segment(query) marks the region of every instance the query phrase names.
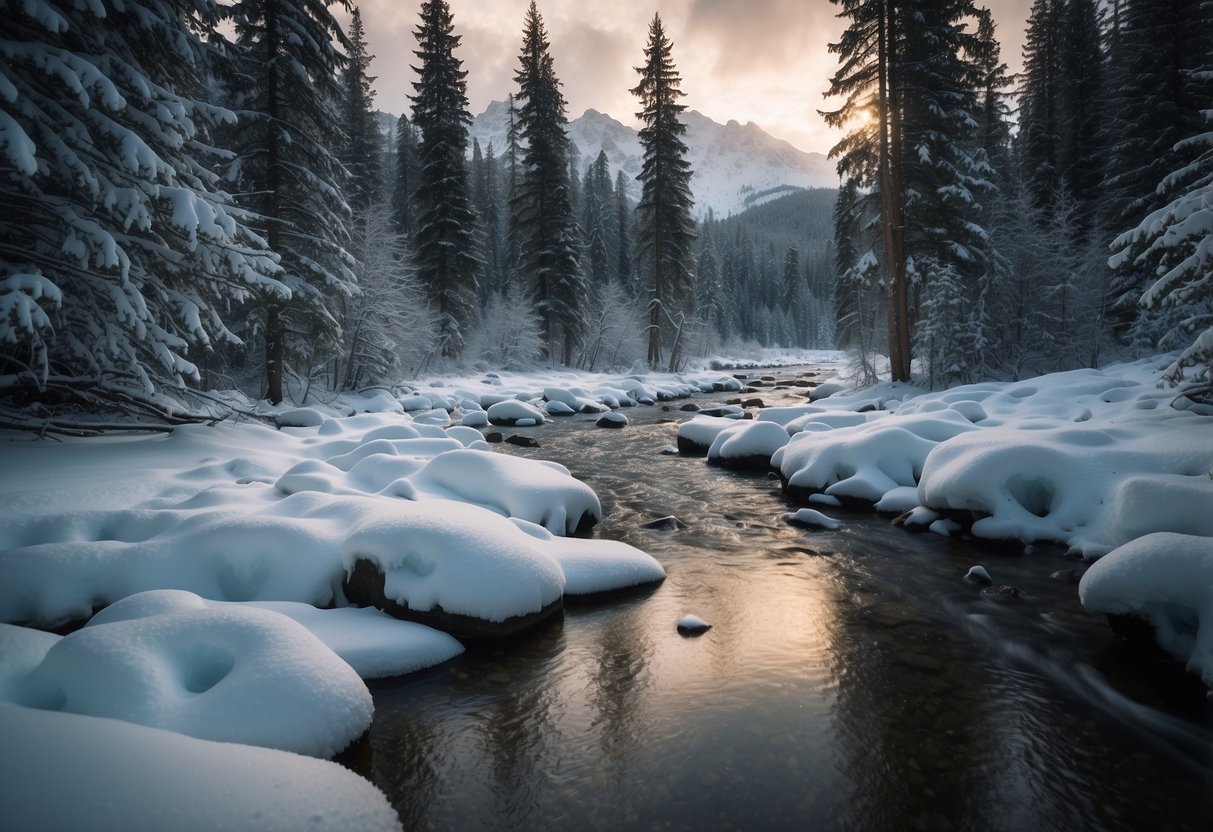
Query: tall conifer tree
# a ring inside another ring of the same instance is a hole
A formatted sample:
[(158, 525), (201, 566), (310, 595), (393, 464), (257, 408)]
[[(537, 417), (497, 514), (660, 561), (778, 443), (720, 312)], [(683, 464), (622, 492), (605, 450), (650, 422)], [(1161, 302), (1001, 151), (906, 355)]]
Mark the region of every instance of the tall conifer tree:
[[(650, 25), (644, 66), (636, 68), (642, 80), (630, 91), (639, 98), (642, 109), (636, 115), (643, 125), (638, 134), (644, 151), (643, 167), (638, 177), (642, 184), (642, 196), (637, 209), (637, 255), (648, 275), (649, 329), (647, 360), (653, 368), (662, 362), (664, 324), (677, 323), (680, 316), (690, 312), (693, 299), (693, 257), (694, 225), (691, 218), (692, 198), (690, 187), (691, 167), (686, 159), (687, 147), (682, 138), (687, 129), (678, 116), (687, 108), (678, 101), (684, 94), (680, 88), (681, 79), (672, 59), (672, 42), (666, 37), (659, 15), (655, 15)], [(671, 367), (676, 360), (678, 345), (672, 346)]]
[(257, 221), (236, 205), (210, 167), (222, 158), (210, 136), (232, 114), (209, 103), (206, 83), (223, 58), (206, 43), (219, 40), (217, 4), (171, 0), (82, 3), (48, 1), (6, 5), (0, 78), (0, 123), (0, 374), (0, 398), (38, 399), (54, 386), (56, 399), (79, 395), (91, 407), (135, 400), (145, 405), (160, 393), (199, 379), (198, 357), (223, 342), (240, 343), (227, 318), (233, 305), (259, 297), (285, 298), (290, 292), (276, 278), (280, 271), (264, 239), (251, 230)]
[(429, 288), (431, 305), (438, 318), (438, 336), (443, 357), (455, 357), (462, 350), (465, 334), (475, 314), (477, 260), (473, 249), (474, 215), (471, 208), (467, 169), (465, 159), (471, 117), (467, 110), (466, 71), (453, 53), (462, 39), (453, 33), (452, 14), (446, 0), (427, 0), (421, 6), (421, 21), (414, 33), (420, 47), (414, 52), (421, 64), (414, 68), (420, 79), (413, 84), (413, 123), (421, 133), (418, 149), (420, 168), (415, 197), (417, 227), (414, 236), (414, 257), (418, 278)]
[(570, 363), (586, 290), (578, 256), (579, 236), (571, 202), (569, 175), (569, 142), (566, 132), (565, 102), (556, 73), (542, 19), (533, 0), (525, 17), (523, 43), (515, 80), (519, 87), (518, 133), (525, 146), (514, 207), (519, 239), (520, 272), (531, 286), (536, 310), (541, 318), (543, 335), (549, 359)]
[(260, 215), (266, 241), (281, 258), (283, 280), (292, 292), (290, 301), (272, 300), (267, 303), (264, 323), (266, 395), (274, 404), (284, 399), (283, 380), (288, 351), (316, 364), (322, 353), (334, 351), (341, 330), (331, 311), (335, 298), (356, 292), (352, 258), (347, 252), (349, 210), (340, 189), (344, 171), (333, 151), (341, 146), (339, 107), (341, 92), (337, 74), (344, 61), (336, 46), (349, 44), (325, 2), (301, 0), (241, 0), (227, 9), (235, 23), (241, 70), (235, 97), (242, 116), (235, 141), (236, 157), (228, 169)]

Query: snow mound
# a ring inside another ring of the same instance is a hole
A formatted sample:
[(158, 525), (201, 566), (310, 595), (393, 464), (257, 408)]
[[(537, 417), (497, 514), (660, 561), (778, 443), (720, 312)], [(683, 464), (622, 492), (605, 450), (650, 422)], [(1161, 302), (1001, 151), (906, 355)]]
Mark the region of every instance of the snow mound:
[(818, 493), (874, 503), (882, 511), (899, 512), (921, 506), (936, 512), (934, 530), (945, 534), (961, 527), (937, 515), (949, 512), (973, 518), (972, 533), (989, 538), (1060, 541), (1091, 558), (1154, 530), (1213, 536), (1213, 514), (1200, 507), (1213, 505), (1213, 420), (1198, 413), (1169, 406), (1174, 393), (1156, 388), (1159, 358), (1098, 370), (1071, 371), (1013, 383), (985, 382), (928, 394), (906, 385), (884, 384), (857, 393), (832, 395), (829, 410), (817, 405), (768, 409), (757, 419), (783, 425), (793, 438), (772, 456), (791, 492), (804, 499)]
[(788, 443), (789, 435), (779, 424), (767, 421), (749, 421), (739, 424), (735, 422), (729, 427), (717, 433), (708, 450), (708, 462), (725, 462), (762, 457), (769, 459), (774, 452)]
[(381, 791), (339, 764), (276, 750), (202, 740), (126, 722), (67, 713), (30, 709), (0, 702), (0, 796), (5, 828), (36, 830), (90, 829), (99, 832), (129, 832), (173, 829), (178, 832), (207, 832), (256, 828), (264, 832), (327, 831), (390, 832), (401, 828), (396, 814)]
[(261, 746), (326, 758), (343, 749), (369, 726), (373, 709), (370, 694), (356, 673), (304, 627), (278, 613), (255, 608), (183, 608), (86, 627), (55, 642), (39, 665), (13, 687), (12, 698), (21, 705), (115, 719), (170, 730), (196, 738)]
[(526, 402), (513, 399), (509, 399), (487, 406), (487, 417), (493, 425), (514, 426), (521, 421), (532, 420), (531, 424), (538, 425), (544, 423), (545, 419), (543, 412), (538, 408)]
[(727, 429), (738, 425), (737, 420), (721, 416), (697, 415), (688, 420), (683, 422), (679, 425), (677, 435), (679, 448), (683, 449), (687, 447), (709, 449), (719, 434)]
[[(512, 521), (477, 506), (442, 500), (430, 500), (423, 503), (404, 503), (366, 518), (341, 545), (341, 560), (348, 576), (358, 560), (369, 560), (385, 575), (384, 590), (386, 597), (413, 610), (427, 611), (441, 606), (442, 611), (497, 622), (540, 611), (563, 596), (565, 579), (558, 563), (539, 546), (534, 537), (520, 530)], [(469, 451), (478, 456), (496, 456)]]
[(284, 615), (303, 626), (365, 679), (398, 676), (439, 664), (463, 652), (463, 646), (450, 635), (414, 622), (401, 621), (372, 608), (346, 608), (322, 609), (295, 602), (226, 602), (208, 601), (192, 593), (180, 590), (153, 590), (126, 597), (96, 614), (86, 626), (143, 618), (171, 611), (189, 609), (258, 608)]
[(601, 504), (592, 489), (571, 476), (565, 467), (553, 463), (473, 450), (458, 450), (436, 456), (410, 479), (419, 491), (446, 497), (451, 497), (494, 509), (505, 515), (537, 523), (557, 534), (573, 533), (583, 522), (597, 522), (602, 516)]
[(927, 456), (942, 441), (975, 429), (960, 413), (949, 411), (896, 418), (891, 417), (869, 423), (823, 431), (803, 431), (794, 435), (786, 446), (773, 456), (772, 463), (778, 465), (789, 488), (807, 491), (822, 491), (829, 495), (877, 502), (893, 489), (916, 485)]
[(553, 538), (546, 548), (559, 564), (565, 576), (565, 593), (569, 595), (582, 595), (617, 590), (662, 581), (666, 573), (661, 564), (648, 554), (625, 543), (608, 540)]
[(1153, 623), (1158, 644), (1188, 665), (1188, 669), (1199, 674), (1206, 685), (1213, 687), (1213, 538), (1161, 532), (1146, 535), (1117, 548), (1093, 564), (1079, 582), (1079, 597), (1084, 607), (1091, 613), (1139, 615)]

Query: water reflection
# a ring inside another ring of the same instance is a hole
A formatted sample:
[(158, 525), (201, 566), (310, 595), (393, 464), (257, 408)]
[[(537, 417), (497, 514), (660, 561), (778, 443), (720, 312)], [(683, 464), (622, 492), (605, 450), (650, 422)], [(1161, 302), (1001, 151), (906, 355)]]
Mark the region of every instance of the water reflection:
[[(911, 536), (868, 514), (848, 514), (838, 532), (792, 530), (778, 519), (787, 506), (765, 480), (707, 468), (701, 460), (657, 455), (674, 431), (640, 410), (625, 431), (603, 431), (558, 423), (538, 429), (542, 449), (508, 451), (557, 459), (596, 489), (608, 514), (600, 533), (644, 548), (665, 564), (670, 578), (651, 594), (567, 609), (564, 620), (503, 648), (479, 647), (434, 671), (375, 685), (374, 774), (410, 829), (828, 829), (1151, 829), (1161, 817), (1175, 830), (1213, 827), (1213, 716), (1197, 685), (1168, 663), (1168, 683), (1143, 683), (1157, 668), (1123, 670), (1126, 663), (1108, 655), (1107, 631), (1078, 608), (1072, 587), (1047, 578), (1059, 566), (1053, 556), (998, 555), (931, 535)], [(958, 580), (978, 560), (1023, 591), (1023, 603), (1001, 607)], [(678, 636), (674, 622), (690, 611), (715, 625), (699, 639)], [(677, 533), (645, 530), (642, 523), (672, 513), (691, 526)], [(1157, 715), (1173, 730), (1173, 738), (1148, 743), (1140, 726)]]

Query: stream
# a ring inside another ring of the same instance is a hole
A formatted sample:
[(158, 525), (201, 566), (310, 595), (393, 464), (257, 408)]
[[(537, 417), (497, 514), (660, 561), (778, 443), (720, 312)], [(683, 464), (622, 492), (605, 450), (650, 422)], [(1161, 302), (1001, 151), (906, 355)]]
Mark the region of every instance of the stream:
[[(624, 411), (632, 423), (622, 430), (597, 429), (591, 416), (576, 416), (537, 428), (503, 431), (536, 436), (541, 449), (501, 446), (506, 452), (559, 461), (598, 492), (606, 515), (594, 535), (627, 541), (661, 560), (669, 576), (659, 587), (566, 606), (564, 618), (502, 645), (476, 645), (455, 660), (418, 674), (371, 684), (376, 714), (361, 768), (387, 794), (408, 830), (1070, 830), (1213, 830), (1213, 702), (1195, 676), (1165, 657), (1143, 654), (1115, 640), (1105, 622), (1082, 611), (1074, 582), (1085, 566), (1048, 547), (1030, 553), (902, 530), (873, 512), (824, 509), (844, 522), (836, 532), (790, 527), (780, 517), (792, 509), (773, 479), (708, 467), (702, 458), (659, 455), (675, 438), (680, 403)], [(1022, 594), (1018, 603), (998, 603), (961, 578), (977, 562)], [(700, 637), (681, 637), (674, 623), (691, 612), (714, 625)], [(768, 405), (803, 402), (803, 389), (765, 389), (760, 394)], [(642, 524), (669, 514), (688, 527), (660, 532)], [(704, 406), (731, 397), (716, 394), (692, 400)], [(774, 372), (789, 379), (805, 367)]]

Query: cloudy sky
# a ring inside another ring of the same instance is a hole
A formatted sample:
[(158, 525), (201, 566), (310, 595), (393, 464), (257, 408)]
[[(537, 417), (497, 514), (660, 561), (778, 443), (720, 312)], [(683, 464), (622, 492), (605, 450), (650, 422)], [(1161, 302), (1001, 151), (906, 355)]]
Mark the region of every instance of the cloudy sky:
[[(608, 113), (626, 123), (634, 123), (635, 100), (627, 91), (635, 84), (650, 21), (657, 11), (674, 46), (673, 55), (683, 79), (684, 103), (717, 120), (753, 121), (804, 150), (826, 152), (838, 137), (817, 114), (817, 109), (837, 106), (821, 96), (837, 63), (826, 47), (844, 28), (834, 5), (826, 0), (538, 0), (572, 119), (589, 107)], [(468, 71), (468, 93), (473, 116), (512, 90), (527, 0), (450, 0), (456, 32), (462, 36), (462, 48), (456, 53)], [(359, 0), (373, 55), (377, 107), (398, 114), (406, 110), (414, 74), (411, 68), (420, 0)], [(987, 0), (995, 15), (1004, 60), (1016, 72), (1030, 0)]]

